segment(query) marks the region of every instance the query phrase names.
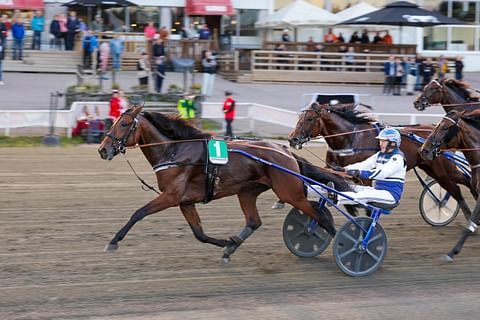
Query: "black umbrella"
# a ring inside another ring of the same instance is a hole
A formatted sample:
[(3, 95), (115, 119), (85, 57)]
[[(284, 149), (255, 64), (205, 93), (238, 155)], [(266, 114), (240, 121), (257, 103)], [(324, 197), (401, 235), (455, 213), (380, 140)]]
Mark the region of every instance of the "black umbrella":
[(384, 8), (338, 23), (338, 25), (387, 25), (400, 26), (401, 30), (403, 26), (422, 27), (440, 25), (453, 25), (464, 24), (462, 21), (442, 15), (438, 13), (424, 9), (413, 3), (405, 1), (399, 1), (386, 5)]
[(125, 0), (72, 0), (62, 5), (65, 6), (107, 6), (111, 7), (130, 6), (136, 6), (136, 4), (132, 2)]

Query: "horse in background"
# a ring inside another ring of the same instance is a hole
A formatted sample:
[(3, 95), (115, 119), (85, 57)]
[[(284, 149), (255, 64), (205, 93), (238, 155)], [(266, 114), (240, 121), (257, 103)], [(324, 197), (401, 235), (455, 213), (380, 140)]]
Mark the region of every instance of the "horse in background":
[[(304, 143), (317, 136), (323, 136), (328, 144), (326, 162), (328, 166), (344, 166), (364, 160), (379, 150), (376, 137), (381, 128), (379, 124), (367, 113), (349, 107), (322, 105), (314, 103), (302, 112), (295, 128), (291, 133), (289, 137), (290, 146), (295, 148), (300, 149)], [(407, 162), (407, 170), (417, 167), (421, 169), (434, 179), (455, 198), (467, 218), (471, 216), (471, 211), (461, 192), (458, 184), (467, 186), (476, 198), (477, 193), (471, 185), (470, 180), (463, 175), (456, 167), (454, 163), (443, 157), (432, 160), (423, 160), (418, 152), (421, 144), (411, 137), (415, 134), (425, 139), (433, 129), (432, 125), (415, 125), (399, 128), (402, 136), (401, 150), (405, 155)]]
[(453, 110), (466, 111), (470, 110), (471, 111), (480, 107), (479, 96), (474, 94), (470, 86), (464, 82), (449, 78), (441, 80), (431, 80), (424, 88), (422, 94), (417, 97), (413, 104), (418, 111), (423, 111), (430, 106), (437, 104), (441, 104), (443, 108), (447, 113)]
[[(179, 118), (152, 112), (142, 112), (142, 107), (126, 110), (115, 122), (100, 145), (98, 151), (102, 159), (109, 160), (120, 153), (125, 152), (126, 148), (139, 144), (144, 155), (156, 173), (157, 183), (160, 192), (157, 197), (135, 212), (130, 219), (116, 234), (106, 247), (105, 251), (113, 251), (118, 248), (118, 244), (135, 224), (147, 216), (171, 207), (178, 206), (193, 232), (197, 240), (224, 248), (222, 258), (226, 263), (238, 247), (260, 227), (262, 223), (256, 204), (257, 196), (271, 188), (278, 198), (302, 211), (314, 220), (333, 237), (336, 232), (332, 216), (327, 216), (314, 208), (305, 196), (303, 182), (297, 177), (261, 163), (253, 159), (230, 151), (228, 164), (216, 167), (213, 192), (208, 191), (208, 177), (206, 170), (208, 163), (206, 143), (212, 138), (210, 134), (201, 131), (187, 124)], [(229, 141), (227, 147), (244, 151), (325, 184), (332, 180), (340, 191), (350, 190), (347, 179), (328, 170), (315, 167), (306, 160), (290, 152), (286, 148), (273, 143), (261, 141)], [(218, 199), (237, 194), (246, 224), (239, 234), (226, 239), (213, 238), (204, 233), (199, 215), (195, 207), (195, 203)]]
[[(440, 148), (454, 148), (458, 147), (467, 149), (462, 151), (470, 164), (472, 174), (471, 183), (477, 194), (480, 194), (480, 109), (472, 112), (454, 110), (447, 113), (434, 129), (420, 149), (420, 153), (423, 158), (430, 160), (435, 159), (441, 152)], [(476, 200), (476, 204), (473, 210), (471, 218), (467, 223), (467, 225), (457, 243), (452, 249), (444, 258), (448, 262), (453, 261), (454, 256), (459, 253), (468, 237), (474, 232), (478, 225), (480, 220), (480, 199), (477, 195)]]

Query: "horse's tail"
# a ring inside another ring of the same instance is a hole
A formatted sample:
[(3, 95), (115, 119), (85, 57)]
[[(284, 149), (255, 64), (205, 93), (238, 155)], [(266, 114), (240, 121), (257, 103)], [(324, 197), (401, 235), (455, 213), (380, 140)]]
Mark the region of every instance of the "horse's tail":
[(329, 170), (324, 169), (317, 167), (312, 164), (306, 159), (295, 154), (293, 154), (297, 161), (299, 165), (301, 174), (307, 177), (324, 184), (331, 181), (334, 183), (336, 190), (341, 191), (352, 191), (346, 179), (338, 175), (333, 173)]

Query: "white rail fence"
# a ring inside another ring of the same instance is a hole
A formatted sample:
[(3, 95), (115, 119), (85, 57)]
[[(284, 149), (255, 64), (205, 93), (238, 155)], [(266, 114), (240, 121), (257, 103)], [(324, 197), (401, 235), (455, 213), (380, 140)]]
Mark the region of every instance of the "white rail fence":
[[(236, 117), (233, 125), (235, 134), (246, 133), (262, 136), (285, 136), (294, 128), (298, 120), (298, 116), (300, 112), (296, 112), (255, 103), (237, 103), (236, 113)], [(49, 127), (51, 123), (50, 111), (46, 110), (0, 110), (0, 129), (3, 129), (4, 135), (9, 136), (12, 129), (20, 128), (41, 127)], [(109, 110), (109, 102), (73, 102), (71, 110), (60, 110), (55, 112), (55, 118), (54, 125), (56, 129), (66, 129), (68, 138), (72, 136), (72, 129), (76, 127), (77, 119), (82, 116), (86, 107), (90, 114), (102, 119), (107, 117)], [(435, 123), (443, 114), (431, 114), (383, 113), (372, 113), (381, 121), (392, 125), (426, 123)], [(201, 118), (214, 120), (223, 123), (224, 115), (222, 109), (223, 103), (217, 103), (207, 102), (202, 104), (202, 109)]]

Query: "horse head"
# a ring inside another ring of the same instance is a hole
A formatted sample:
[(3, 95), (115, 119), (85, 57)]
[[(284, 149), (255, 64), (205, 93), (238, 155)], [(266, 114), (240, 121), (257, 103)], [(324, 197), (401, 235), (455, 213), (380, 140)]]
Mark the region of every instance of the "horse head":
[(414, 106), (419, 112), (424, 110), (433, 104), (438, 104), (443, 102), (443, 85), (439, 81), (434, 79), (427, 84), (424, 88), (422, 94), (413, 102)]
[(451, 142), (454, 137), (456, 137), (460, 129), (459, 122), (463, 113), (464, 112), (451, 111), (445, 115), (442, 119), (435, 127), (432, 132), (424, 143), (421, 147), (419, 151), (421, 156), (424, 160), (432, 160), (438, 156), (441, 153), (440, 148), (447, 145)]
[(137, 143), (140, 137), (140, 130), (137, 130), (139, 126), (137, 117), (143, 107), (137, 107), (135, 108), (129, 109), (122, 114), (114, 123), (105, 136), (98, 149), (98, 151), (102, 159), (107, 160), (112, 160), (114, 156), (115, 156), (126, 151), (126, 147), (133, 146)]
[(313, 102), (309, 107), (303, 110), (299, 117), (299, 119), (294, 130), (290, 134), (288, 139), (290, 146), (296, 149), (301, 149), (303, 144), (311, 140), (311, 138), (320, 135), (319, 121), (323, 111), (325, 109), (325, 105), (321, 105), (317, 102)]

